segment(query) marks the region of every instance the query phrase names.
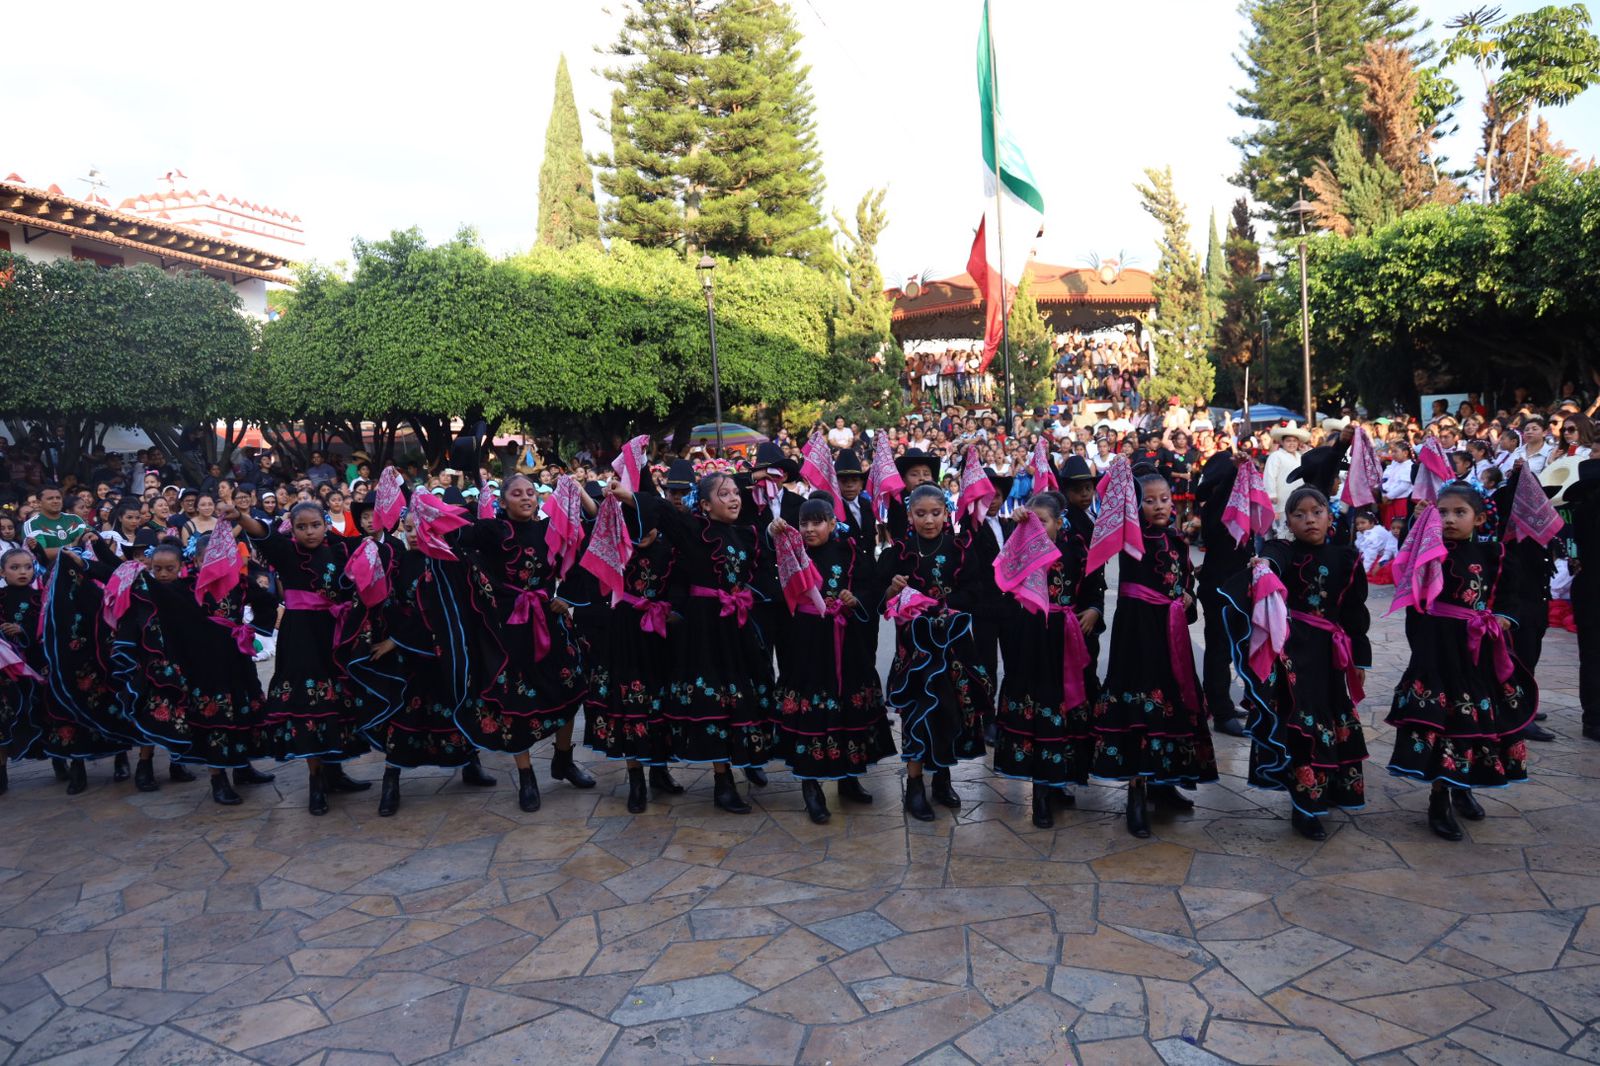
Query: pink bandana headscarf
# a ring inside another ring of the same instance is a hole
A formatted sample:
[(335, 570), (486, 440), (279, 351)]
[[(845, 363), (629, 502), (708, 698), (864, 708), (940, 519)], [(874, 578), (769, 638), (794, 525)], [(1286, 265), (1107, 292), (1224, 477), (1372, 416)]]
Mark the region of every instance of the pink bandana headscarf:
[(412, 495), (411, 510), (416, 529), (415, 545), (424, 555), (441, 560), (454, 560), (456, 556), (444, 539), (447, 534), (469, 524), (461, 508), (444, 503), (430, 493), (419, 491)]
[(887, 504), (892, 497), (904, 491), (904, 482), (895, 464), (887, 431), (879, 430), (875, 435), (874, 454), (869, 474), (868, 487), (880, 521), (887, 521)]
[(374, 491), (374, 528), (379, 531), (388, 532), (396, 526), (404, 509), (403, 478), (395, 467), (391, 465), (383, 470)]
[(1443, 588), (1442, 562), (1447, 553), (1442, 534), (1442, 526), (1437, 509), (1432, 506), (1424, 506), (1420, 516), (1394, 560), (1395, 593), (1389, 614), (1411, 605), (1427, 612)]
[(132, 585), (144, 568), (141, 562), (134, 560), (125, 562), (119, 565), (105, 584), (103, 595), (102, 618), (110, 626), (114, 628), (130, 605)]
[(1042, 436), (1035, 446), (1034, 452), (1028, 468), (1032, 476), (1033, 492), (1052, 491), (1058, 490), (1058, 483), (1051, 466), (1047, 446)]
[(240, 558), (231, 523), (219, 519), (208, 541), (199, 567), (194, 590), (196, 602), (204, 606), (208, 592), (218, 602), (227, 596), (240, 581)]
[(1095, 521), (1086, 567), (1090, 572), (1106, 564), (1120, 552), (1125, 551), (1136, 560), (1143, 557), (1143, 541), (1140, 520), (1137, 484), (1127, 459), (1119, 455), (1110, 465), (1102, 482), (1103, 494), (1101, 510)]
[(1060, 557), (1059, 550), (1049, 537), (1042, 520), (1030, 509), (1020, 507), (1016, 513), (1016, 525), (993, 564), (996, 583), (1001, 590), (1013, 594), (1026, 609), (1034, 613), (1044, 612), (1049, 607), (1047, 576), (1049, 569)]
[(1264, 536), (1270, 529), (1274, 519), (1272, 502), (1260, 472), (1248, 456), (1239, 456), (1236, 462), (1238, 472), (1223, 512), (1222, 524), (1234, 536), (1236, 544), (1241, 544), (1250, 536)]
[(567, 474), (558, 478), (554, 491), (546, 497), (541, 508), (550, 523), (546, 533), (547, 563), (557, 570), (558, 576), (564, 578), (571, 569), (578, 547), (583, 543), (583, 521), (582, 488)]
[(629, 440), (620, 453), (613, 461), (611, 465), (624, 489), (630, 492), (637, 492), (641, 484), (641, 474), (645, 467), (646, 452), (651, 439), (647, 433)]
[(963, 458), (960, 481), (960, 491), (957, 509), (959, 517), (963, 519), (970, 512), (975, 513), (974, 523), (982, 523), (986, 518), (989, 504), (996, 495), (996, 489), (983, 470), (974, 445), (969, 445)]
[(831, 451), (823, 434), (819, 431), (814, 433), (803, 449), (803, 463), (800, 470), (801, 476), (812, 488), (828, 492), (832, 496), (835, 515), (839, 522), (848, 522), (848, 515), (839, 484)]
[(804, 603), (809, 603), (819, 616), (825, 613), (825, 606), (820, 591), (822, 584), (821, 576), (805, 549), (802, 535), (792, 527), (785, 527), (774, 539), (777, 570), (786, 604), (792, 614)]
[(1532, 539), (1542, 547), (1547, 547), (1565, 525), (1541, 487), (1540, 480), (1525, 467), (1516, 474), (1517, 482), (1508, 519), (1507, 538), (1511, 540)]
[(1356, 507), (1369, 507), (1376, 503), (1381, 493), (1382, 470), (1372, 442), (1364, 428), (1358, 426), (1351, 446), (1348, 473), (1341, 494), (1342, 500)]
[(633, 552), (633, 546), (620, 501), (614, 496), (608, 495), (601, 505), (585, 552), (579, 565), (595, 577), (604, 593), (611, 597), (614, 605), (625, 589), (624, 574)]
[(388, 597), (389, 591), (388, 579), (377, 543), (370, 538), (363, 540), (347, 561), (344, 573), (352, 582), (362, 603), (369, 608), (376, 607)]
[(1286, 588), (1265, 559), (1257, 559), (1252, 564), (1251, 585), (1252, 602), (1251, 617), (1252, 626), (1249, 644), (1248, 661), (1251, 671), (1259, 678), (1265, 678), (1271, 674), (1275, 661), (1282, 653), (1288, 639), (1289, 631)]
[(1450, 462), (1437, 438), (1429, 435), (1417, 450), (1418, 467), (1414, 477), (1413, 498), (1430, 502), (1436, 501), (1440, 489), (1455, 478)]

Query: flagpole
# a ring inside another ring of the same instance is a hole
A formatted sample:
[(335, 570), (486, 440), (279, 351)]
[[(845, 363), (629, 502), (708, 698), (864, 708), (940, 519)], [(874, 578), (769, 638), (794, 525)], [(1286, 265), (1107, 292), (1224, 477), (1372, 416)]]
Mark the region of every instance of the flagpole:
[(990, 97), (991, 105), (991, 136), (994, 161), (997, 264), (1000, 281), (998, 297), (1001, 303), (1002, 319), (1002, 347), (1005, 415), (1003, 431), (1007, 439), (1011, 438), (1014, 419), (1014, 397), (1008, 334), (1009, 306), (1005, 298), (1006, 275), (1004, 261), (1005, 243), (1003, 233), (1002, 204), (1003, 197), (998, 96), (998, 82), (994, 43), (995, 25), (989, 0), (984, 0), (985, 17), (988, 27)]

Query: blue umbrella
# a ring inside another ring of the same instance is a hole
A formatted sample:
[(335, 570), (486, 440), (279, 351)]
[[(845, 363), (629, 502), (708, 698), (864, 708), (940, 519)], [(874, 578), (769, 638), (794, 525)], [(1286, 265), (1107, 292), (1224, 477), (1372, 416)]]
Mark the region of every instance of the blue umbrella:
[[(1252, 424), (1258, 424), (1266, 422), (1291, 421), (1304, 424), (1304, 416), (1281, 405), (1252, 404), (1250, 408), (1250, 416)], [(1243, 419), (1243, 409), (1237, 409), (1229, 412), (1231, 418), (1236, 421)], [(1319, 414), (1319, 420), (1326, 416)]]

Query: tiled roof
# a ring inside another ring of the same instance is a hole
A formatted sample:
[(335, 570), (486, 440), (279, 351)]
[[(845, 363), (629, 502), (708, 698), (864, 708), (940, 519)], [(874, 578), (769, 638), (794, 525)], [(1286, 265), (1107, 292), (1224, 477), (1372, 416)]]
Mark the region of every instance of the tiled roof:
[[(1132, 307), (1153, 307), (1155, 302), (1151, 276), (1147, 271), (1128, 268), (1120, 269), (1108, 285), (1096, 269), (1067, 267), (1032, 261), (1027, 267), (1033, 297), (1039, 304), (1111, 304)], [(964, 272), (953, 277), (928, 282), (914, 299), (896, 288), (887, 292), (895, 300), (893, 321), (937, 315), (970, 313), (982, 306), (976, 285), (970, 275)]]

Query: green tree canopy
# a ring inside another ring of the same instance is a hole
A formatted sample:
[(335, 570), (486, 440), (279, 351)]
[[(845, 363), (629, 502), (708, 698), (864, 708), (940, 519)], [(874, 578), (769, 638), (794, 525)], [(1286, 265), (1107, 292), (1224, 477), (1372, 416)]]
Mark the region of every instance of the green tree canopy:
[(606, 204), (606, 233), (641, 246), (673, 248), (689, 256), (778, 255), (820, 262), (831, 260), (831, 239), (820, 209), (824, 184), (807, 68), (799, 60), (800, 35), (787, 5), (769, 0), (632, 0), (610, 53), (621, 61), (604, 73), (616, 85), (609, 118), (612, 153), (596, 156), (601, 187), (613, 199)]
[[(1054, 353), (1051, 333), (1032, 292), (1032, 276), (1026, 273), (1018, 287), (1007, 323), (1007, 338), (1011, 351), (1011, 364), (1014, 381), (1013, 401), (1017, 409), (1024, 410), (1049, 402), (1051, 398), (1050, 384), (1054, 361)], [(1004, 423), (1009, 424), (1009, 413)]]
[(599, 244), (599, 215), (594, 192), (593, 177), (583, 150), (580, 122), (564, 53), (558, 63), (552, 107), (546, 134), (545, 150), (539, 180), (538, 243), (563, 249), (579, 243)]
[(1157, 303), (1154, 339), (1157, 366), (1144, 386), (1144, 395), (1160, 402), (1173, 397), (1188, 405), (1197, 399), (1210, 400), (1214, 389), (1214, 367), (1208, 355), (1209, 346), (1207, 300), (1204, 275), (1189, 242), (1186, 211), (1174, 189), (1171, 167), (1145, 170), (1149, 185), (1136, 184), (1145, 211), (1161, 225), (1160, 260), (1151, 282)]
[(852, 421), (883, 424), (897, 420), (901, 412), (898, 376), (903, 359), (891, 331), (892, 301), (885, 296), (883, 278), (876, 256), (876, 244), (889, 222), (883, 205), (887, 190), (879, 188), (864, 194), (856, 209), (853, 225), (834, 213), (841, 239), (837, 255), (844, 268), (846, 285), (840, 294), (829, 376), (834, 384), (833, 402), (827, 406), (827, 417), (843, 416)]

